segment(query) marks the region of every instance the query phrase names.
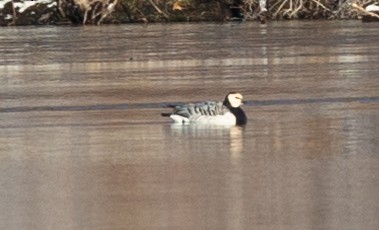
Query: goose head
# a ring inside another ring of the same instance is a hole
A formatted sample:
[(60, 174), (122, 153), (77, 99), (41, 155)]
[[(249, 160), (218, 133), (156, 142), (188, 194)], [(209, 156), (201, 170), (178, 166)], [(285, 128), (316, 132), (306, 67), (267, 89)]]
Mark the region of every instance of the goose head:
[(225, 105), (231, 108), (236, 108), (240, 107), (243, 103), (243, 96), (239, 93), (232, 92), (228, 94), (227, 95), (224, 101), (224, 103)]

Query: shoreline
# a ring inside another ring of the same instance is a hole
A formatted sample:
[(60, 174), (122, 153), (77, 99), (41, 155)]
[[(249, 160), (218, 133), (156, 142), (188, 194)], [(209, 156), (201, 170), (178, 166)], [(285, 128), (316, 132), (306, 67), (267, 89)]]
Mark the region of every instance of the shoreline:
[(375, 2), (369, 5), (364, 1), (351, 4), (347, 1), (336, 1), (332, 4), (326, 0), (298, 1), (294, 0), (294, 2), (286, 0), (279, 5), (277, 1), (267, 0), (225, 0), (213, 1), (179, 0), (166, 1), (162, 0), (142, 0), (137, 2), (125, 0), (37, 0), (33, 1), (19, 0), (5, 0), (0, 3), (0, 26), (48, 25), (90, 25), (113, 24), (169, 22), (219, 22), (242, 21), (256, 21), (262, 23), (269, 21), (296, 20), (351, 20), (374, 21), (379, 20), (379, 7)]

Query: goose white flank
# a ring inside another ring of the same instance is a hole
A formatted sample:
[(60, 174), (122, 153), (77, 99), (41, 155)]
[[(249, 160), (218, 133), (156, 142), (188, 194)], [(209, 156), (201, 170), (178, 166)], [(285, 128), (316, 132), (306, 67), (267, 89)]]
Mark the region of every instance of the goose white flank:
[(243, 96), (239, 93), (232, 92), (227, 94), (223, 102), (219, 101), (209, 101), (197, 103), (192, 103), (169, 106), (173, 108), (173, 113), (162, 113), (162, 117), (163, 116), (169, 117), (178, 123), (187, 124), (198, 124), (221, 125), (245, 125), (247, 122), (247, 117), (241, 106), (243, 103)]

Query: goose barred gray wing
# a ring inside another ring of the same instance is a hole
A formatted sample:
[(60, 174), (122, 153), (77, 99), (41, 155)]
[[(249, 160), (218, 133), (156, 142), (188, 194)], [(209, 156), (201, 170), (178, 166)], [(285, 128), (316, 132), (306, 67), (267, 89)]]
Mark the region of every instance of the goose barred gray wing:
[(188, 118), (194, 118), (200, 116), (212, 116), (223, 115), (227, 112), (229, 111), (227, 107), (224, 106), (222, 102), (212, 101), (208, 101), (206, 102), (196, 103), (192, 103), (181, 105), (176, 105), (174, 108), (173, 114)]

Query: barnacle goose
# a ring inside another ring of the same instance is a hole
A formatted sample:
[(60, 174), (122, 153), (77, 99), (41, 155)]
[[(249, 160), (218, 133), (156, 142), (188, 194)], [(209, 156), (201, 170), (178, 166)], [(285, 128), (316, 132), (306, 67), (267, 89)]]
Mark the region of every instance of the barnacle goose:
[(219, 101), (209, 101), (197, 103), (193, 103), (177, 105), (169, 106), (174, 109), (172, 113), (162, 113), (161, 116), (168, 116), (176, 122), (185, 124), (192, 123), (200, 124), (219, 125), (244, 125), (247, 123), (247, 119), (246, 115), (240, 106), (243, 104), (243, 97), (240, 93), (232, 92), (227, 94), (223, 102)]

